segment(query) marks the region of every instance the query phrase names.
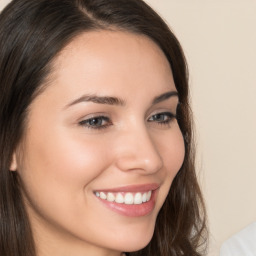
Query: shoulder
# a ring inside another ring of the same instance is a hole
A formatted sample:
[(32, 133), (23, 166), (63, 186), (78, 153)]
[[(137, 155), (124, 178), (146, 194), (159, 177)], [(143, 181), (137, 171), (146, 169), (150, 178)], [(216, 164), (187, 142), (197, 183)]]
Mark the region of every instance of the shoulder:
[(256, 256), (256, 222), (254, 222), (233, 236), (223, 243), (223, 244), (220, 251), (220, 256)]

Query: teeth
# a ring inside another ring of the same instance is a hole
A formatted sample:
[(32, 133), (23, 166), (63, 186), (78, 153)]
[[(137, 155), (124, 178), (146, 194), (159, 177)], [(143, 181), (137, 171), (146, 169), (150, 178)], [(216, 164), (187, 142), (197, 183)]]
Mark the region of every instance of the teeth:
[(126, 193), (124, 199), (124, 203), (127, 204), (133, 204), (134, 200), (134, 198), (132, 194), (133, 193)]
[(105, 193), (104, 192), (100, 192), (100, 198), (103, 199), (107, 199), (107, 197)]
[(113, 193), (107, 193), (107, 201), (113, 202), (114, 200), (115, 202), (115, 197)]
[(116, 196), (115, 201), (117, 203), (124, 203), (124, 198), (122, 194), (120, 193), (119, 192)]
[(150, 191), (148, 192), (147, 193), (147, 201), (149, 201), (151, 197), (152, 192)]
[(134, 204), (142, 204), (142, 194), (140, 193), (136, 193), (134, 197)]
[(95, 195), (100, 198), (104, 200), (106, 200), (110, 202), (115, 202), (119, 204), (123, 204), (122, 203), (129, 205), (136, 204), (138, 204), (136, 205), (144, 203), (150, 200), (152, 193), (152, 191), (147, 191), (149, 192), (142, 192), (144, 193), (139, 192), (135, 193), (135, 194), (131, 192), (125, 193), (118, 193), (106, 192), (108, 193), (102, 192), (95, 192)]
[(143, 193), (142, 198), (142, 202), (146, 202), (147, 200), (147, 193)]

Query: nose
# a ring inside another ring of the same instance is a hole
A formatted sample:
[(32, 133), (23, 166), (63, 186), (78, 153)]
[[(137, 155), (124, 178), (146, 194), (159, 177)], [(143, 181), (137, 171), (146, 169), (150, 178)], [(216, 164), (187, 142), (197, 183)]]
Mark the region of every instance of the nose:
[(131, 131), (125, 133), (121, 135), (118, 140), (118, 151), (116, 155), (116, 165), (120, 170), (125, 171), (138, 171), (150, 174), (154, 173), (161, 169), (163, 165), (163, 161), (161, 157), (160, 153), (154, 141), (148, 132), (146, 128), (142, 129), (136, 128)]

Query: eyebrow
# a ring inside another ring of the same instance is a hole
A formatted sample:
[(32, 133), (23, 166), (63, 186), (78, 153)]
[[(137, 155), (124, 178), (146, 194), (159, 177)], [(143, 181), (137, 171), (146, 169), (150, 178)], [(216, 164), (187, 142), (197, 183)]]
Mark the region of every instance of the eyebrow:
[(125, 105), (125, 101), (119, 98), (115, 97), (104, 96), (90, 95), (83, 95), (83, 96), (75, 100), (66, 106), (67, 107), (69, 107), (76, 104), (83, 102), (92, 102), (98, 104), (116, 105), (123, 106)]
[(155, 97), (153, 101), (152, 100), (152, 105), (154, 105), (161, 102), (166, 100), (174, 96), (179, 97), (178, 94), (178, 92), (176, 91), (170, 91), (165, 93), (164, 93), (159, 96)]
[[(125, 100), (122, 99), (117, 97), (107, 96), (88, 95), (84, 95), (79, 98), (75, 100), (68, 104), (65, 108), (69, 107), (76, 104), (83, 102), (92, 102), (98, 104), (114, 105), (121, 106), (125, 106)], [(166, 100), (174, 96), (177, 96), (178, 98), (178, 92), (176, 91), (171, 91), (162, 94), (154, 98), (152, 102), (152, 105), (154, 105), (161, 102)]]

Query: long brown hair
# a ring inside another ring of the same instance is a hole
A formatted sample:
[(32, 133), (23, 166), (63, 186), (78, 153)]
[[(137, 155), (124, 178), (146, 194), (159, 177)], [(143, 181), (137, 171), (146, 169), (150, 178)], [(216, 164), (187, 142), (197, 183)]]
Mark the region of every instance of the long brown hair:
[(177, 39), (162, 19), (146, 4), (141, 0), (13, 0), (3, 11), (0, 16), (0, 256), (35, 256), (35, 246), (29, 222), (23, 202), (16, 172), (10, 172), (9, 168), (12, 158), (12, 154), (22, 138), (25, 127), (28, 108), (33, 100), (42, 89), (43, 83), (51, 71), (51, 63), (59, 52), (75, 37), (87, 31), (96, 30), (120, 30), (147, 36), (161, 48), (169, 62), (172, 70), (176, 87), (179, 94), (180, 102), (177, 115), (180, 128), (184, 136), (185, 146), (185, 160), (173, 182), (171, 189), (157, 218), (155, 230), (152, 240), (145, 248), (137, 252), (128, 253), (132, 256), (185, 256), (201, 256), (199, 249), (205, 240), (205, 210), (194, 167), (194, 150), (192, 134), (192, 123), (189, 103), (188, 76), (187, 66), (182, 49)]

